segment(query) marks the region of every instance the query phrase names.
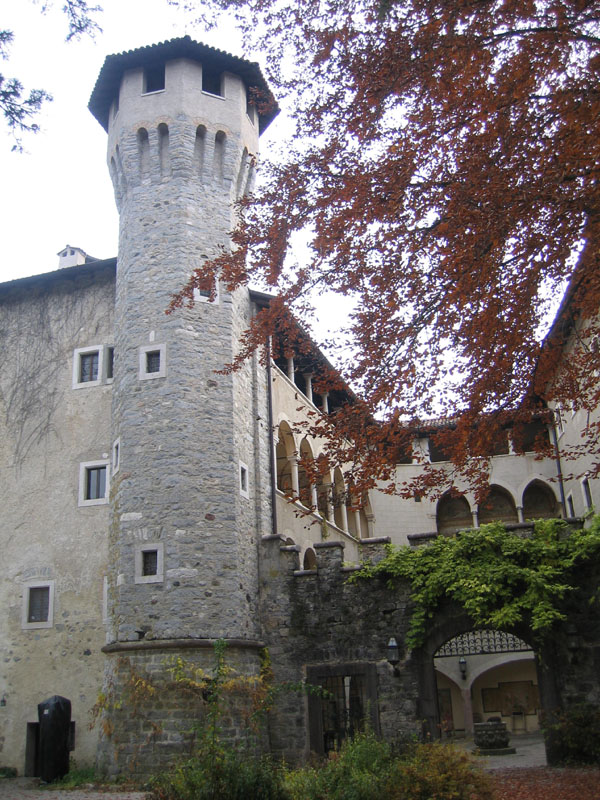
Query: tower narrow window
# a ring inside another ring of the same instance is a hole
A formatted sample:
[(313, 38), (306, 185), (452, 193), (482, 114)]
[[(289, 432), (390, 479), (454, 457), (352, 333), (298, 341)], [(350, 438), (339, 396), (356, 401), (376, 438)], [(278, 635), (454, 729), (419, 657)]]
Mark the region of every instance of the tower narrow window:
[(148, 67), (144, 71), (144, 93), (146, 94), (163, 90), (165, 89), (165, 63)]
[(201, 175), (203, 171), (204, 167), (206, 136), (206, 127), (203, 125), (199, 125), (196, 130), (196, 133), (194, 149), (194, 161), (197, 174)]
[(148, 132), (145, 128), (140, 128), (137, 133), (140, 177), (141, 182), (145, 182), (149, 178), (150, 172), (150, 152)]
[(169, 156), (169, 133), (168, 126), (164, 123), (160, 123), (158, 126), (158, 136), (159, 156), (160, 172), (162, 178), (168, 175), (170, 171)]
[(224, 175), (225, 149), (226, 147), (226, 134), (222, 131), (218, 131), (215, 136), (214, 153), (214, 173), (218, 178), (222, 179)]

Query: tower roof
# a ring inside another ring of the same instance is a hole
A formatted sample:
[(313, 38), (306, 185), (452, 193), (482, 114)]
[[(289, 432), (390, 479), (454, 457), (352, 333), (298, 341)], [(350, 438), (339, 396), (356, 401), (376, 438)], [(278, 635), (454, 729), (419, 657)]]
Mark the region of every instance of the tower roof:
[(108, 128), (109, 111), (111, 104), (117, 94), (122, 76), (126, 70), (157, 65), (166, 61), (184, 58), (204, 63), (216, 70), (232, 72), (242, 78), (248, 88), (256, 88), (264, 100), (259, 111), (259, 125), (261, 134), (278, 113), (279, 109), (257, 63), (243, 59), (216, 48), (192, 40), (189, 36), (185, 36), (106, 57), (91, 95), (88, 108), (107, 132)]

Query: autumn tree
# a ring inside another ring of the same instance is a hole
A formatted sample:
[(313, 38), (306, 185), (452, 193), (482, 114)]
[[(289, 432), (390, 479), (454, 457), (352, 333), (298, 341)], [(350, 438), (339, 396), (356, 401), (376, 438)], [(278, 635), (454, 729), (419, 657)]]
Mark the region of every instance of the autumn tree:
[[(0, 114), (14, 137), (13, 151), (22, 149), (21, 136), (25, 133), (35, 133), (40, 130), (36, 118), (43, 104), (52, 99), (49, 93), (43, 89), (34, 89), (26, 91), (18, 78), (0, 75)], [(65, 0), (62, 10), (67, 19), (66, 41), (78, 38), (82, 35), (92, 35), (101, 29), (94, 16), (101, 10), (99, 6), (89, 6), (86, 0)], [(13, 31), (0, 29), (0, 59), (5, 60), (9, 59), (10, 47), (14, 38)], [(51, 2), (43, 2), (40, 7), (43, 14), (50, 8)]]
[[(205, 21), (223, 9), (235, 13), (251, 44), (268, 54), (267, 69), (278, 99), (290, 109), (296, 132), (285, 153), (262, 165), (263, 189), (244, 203), (243, 222), (234, 234), (236, 249), (202, 268), (194, 280), (201, 282), (218, 270), (230, 288), (249, 281), (276, 291), (281, 299), (256, 318), (245, 340), (245, 354), (277, 329), (289, 349), (293, 347), (286, 308), (310, 325), (305, 310), (321, 292), (343, 296), (351, 305), (350, 322), (336, 340), (344, 377), (364, 399), (331, 418), (314, 420), (319, 433), (332, 427), (347, 438), (331, 438), (333, 456), (355, 464), (355, 481), (392, 480), (394, 456), (407, 446), (411, 425), (433, 416), (454, 419), (439, 436), (459, 472), (474, 482), (485, 478), (485, 466), (504, 425), (518, 428), (553, 402), (570, 402), (592, 409), (598, 406), (599, 353), (591, 347), (600, 297), (599, 241), (600, 207), (600, 3), (588, 0), (367, 0), (211, 0), (200, 9)], [(557, 301), (569, 284), (569, 299), (550, 335), (546, 335)], [(561, 362), (565, 340), (587, 324), (587, 333)], [(294, 246), (300, 236), (309, 238), (309, 253), (305, 261), (295, 261)], [(200, 3), (172, 1), (198, 12)], [(430, 471), (421, 488), (436, 483)], [(589, 441), (597, 448), (597, 430)]]

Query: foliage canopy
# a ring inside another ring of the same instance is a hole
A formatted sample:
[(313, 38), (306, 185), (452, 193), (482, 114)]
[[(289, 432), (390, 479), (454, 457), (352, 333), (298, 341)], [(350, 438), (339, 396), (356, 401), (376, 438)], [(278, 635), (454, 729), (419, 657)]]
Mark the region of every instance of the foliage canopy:
[[(312, 294), (329, 293), (350, 299), (353, 309), (345, 335), (335, 338), (345, 364), (344, 375), (366, 400), (337, 418), (336, 427), (355, 448), (344, 454), (346, 463), (359, 453), (365, 468), (354, 472), (355, 483), (392, 479), (389, 463), (409, 434), (397, 421), (451, 416), (456, 424), (441, 435), (458, 469), (469, 477), (485, 472), (485, 460), (508, 418), (518, 425), (552, 400), (590, 409), (598, 406), (599, 352), (589, 347), (600, 299), (599, 231), (600, 97), (597, 78), (600, 65), (600, 4), (595, 0), (304, 0), (292, 3), (265, 0), (169, 0), (214, 23), (216, 11), (234, 12), (247, 35), (248, 45), (266, 52), (268, 74), (283, 105), (290, 109), (296, 131), (287, 151), (263, 165), (264, 189), (244, 202), (244, 221), (234, 234), (236, 250), (199, 269), (184, 298), (218, 269), (231, 288), (249, 281), (277, 290), (283, 301), (258, 315), (246, 339), (242, 357), (278, 330), (288, 351), (295, 345), (284, 308), (303, 316)], [(569, 303), (551, 337), (543, 339), (553, 305), (570, 279)], [(557, 370), (566, 338), (583, 319), (590, 326)], [(294, 262), (294, 247), (300, 236), (310, 239), (307, 262)], [(598, 451), (598, 432), (590, 428), (586, 448)], [(369, 424), (373, 413), (385, 421), (382, 427)]]
[[(538, 644), (551, 633), (555, 625), (566, 618), (566, 603), (579, 588), (576, 570), (586, 563), (597, 561), (600, 557), (600, 517), (596, 516), (587, 530), (571, 530), (563, 520), (537, 520), (531, 538), (507, 531), (501, 523), (491, 523), (474, 530), (462, 531), (452, 537), (438, 537), (430, 545), (414, 549), (409, 547), (389, 548), (387, 556), (375, 565), (366, 565), (352, 580), (383, 576), (391, 589), (400, 581), (409, 583), (413, 607), (407, 643), (411, 648), (422, 644), (430, 622), (444, 601), (454, 601), (472, 618), (474, 626), (507, 629), (522, 625), (528, 626), (532, 633), (532, 645)], [(600, 596), (596, 588), (596, 594), (586, 599), (590, 602), (599, 602)]]

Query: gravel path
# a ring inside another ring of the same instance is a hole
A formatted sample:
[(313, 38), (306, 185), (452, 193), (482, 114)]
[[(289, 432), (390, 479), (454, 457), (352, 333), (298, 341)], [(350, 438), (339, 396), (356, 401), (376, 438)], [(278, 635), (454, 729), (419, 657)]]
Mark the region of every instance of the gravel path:
[(137, 791), (120, 791), (116, 789), (111, 789), (104, 791), (82, 789), (74, 790), (56, 790), (40, 789), (35, 778), (17, 778), (0, 780), (0, 800), (42, 800), (43, 797), (47, 800), (144, 800), (146, 793)]

